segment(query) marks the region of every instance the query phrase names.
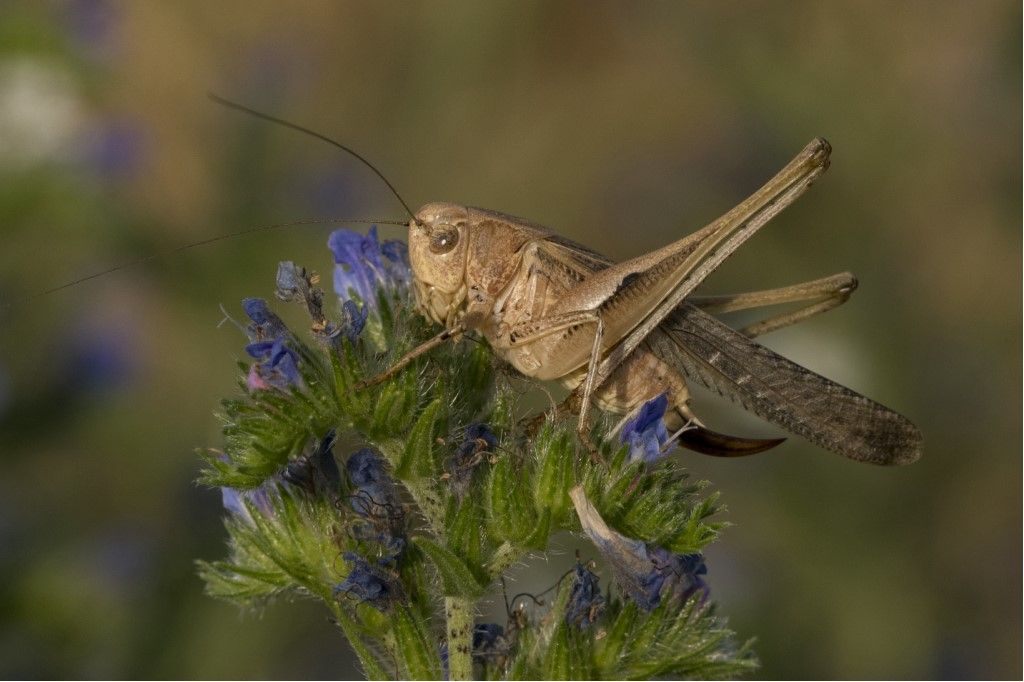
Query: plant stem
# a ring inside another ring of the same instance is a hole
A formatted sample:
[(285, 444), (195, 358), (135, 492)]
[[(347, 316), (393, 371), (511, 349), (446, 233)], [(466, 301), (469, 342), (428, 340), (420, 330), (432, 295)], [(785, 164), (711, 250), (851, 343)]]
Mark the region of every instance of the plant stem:
[(445, 597), (445, 608), (447, 620), (447, 635), (449, 680), (472, 680), (472, 672), (473, 604), (472, 600), (462, 597), (450, 597)]

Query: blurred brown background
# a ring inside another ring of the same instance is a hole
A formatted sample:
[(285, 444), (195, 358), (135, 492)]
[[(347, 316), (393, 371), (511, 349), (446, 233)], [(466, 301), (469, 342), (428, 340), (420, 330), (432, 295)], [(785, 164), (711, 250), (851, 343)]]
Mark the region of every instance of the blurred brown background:
[[(845, 307), (765, 340), (792, 358), (904, 412), (920, 425), (927, 440), (924, 460), (900, 471), (857, 465), (793, 439), (768, 455), (728, 463), (686, 454), (690, 468), (722, 490), (732, 526), (708, 557), (713, 594), (742, 636), (758, 636), (764, 677), (1016, 677), (1021, 674), (1021, 14), (1018, 2), (475, 3), (227, 2), (72, 1), (0, 4), (0, 299), (8, 302), (98, 269), (225, 231), (304, 217), (367, 216), (402, 218), (402, 210), (368, 171), (326, 145), (227, 111), (205, 98), (208, 89), (296, 120), (352, 145), (377, 163), (412, 205), (446, 199), (498, 209), (543, 223), (618, 259), (640, 254), (704, 224), (752, 191), (816, 134), (834, 145), (833, 167), (816, 187), (727, 263), (705, 289), (723, 291), (775, 286), (850, 269), (862, 287)], [(243, 295), (271, 296), (276, 261), (288, 258), (326, 272), (325, 228), (300, 228), (196, 249), (17, 306), (0, 315), (0, 672), (3, 677), (334, 677), (352, 674), (346, 645), (314, 604), (276, 604), (256, 618), (204, 597), (191, 561), (223, 555), (219, 494), (195, 487), (195, 447), (219, 444), (216, 401), (231, 393), (243, 340), (218, 307), (237, 315)], [(773, 429), (699, 394), (697, 407), (715, 427), (761, 436)]]

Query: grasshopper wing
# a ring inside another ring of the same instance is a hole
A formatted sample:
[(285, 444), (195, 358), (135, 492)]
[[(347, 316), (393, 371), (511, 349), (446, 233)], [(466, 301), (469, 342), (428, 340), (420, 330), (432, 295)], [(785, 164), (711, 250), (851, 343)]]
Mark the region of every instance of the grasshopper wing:
[(673, 363), (689, 378), (724, 396), (757, 415), (822, 447), (854, 460), (885, 465), (908, 464), (917, 460), (921, 455), (922, 437), (917, 427), (901, 415), (851, 390), (794, 363), (746, 337), (712, 316), (689, 304), (683, 304), (646, 340), (652, 350)]

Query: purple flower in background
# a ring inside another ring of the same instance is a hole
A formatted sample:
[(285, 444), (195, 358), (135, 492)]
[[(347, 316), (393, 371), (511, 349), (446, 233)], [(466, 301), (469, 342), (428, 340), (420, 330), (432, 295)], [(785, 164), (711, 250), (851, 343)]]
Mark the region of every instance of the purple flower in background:
[(69, 34), (87, 55), (97, 59), (112, 56), (116, 29), (121, 13), (116, 3), (105, 0), (71, 0), (65, 4), (64, 21)]
[(362, 305), (372, 307), (376, 306), (378, 288), (382, 286), (396, 288), (408, 285), (410, 276), (407, 247), (401, 241), (387, 240), (382, 244), (378, 239), (376, 225), (365, 235), (351, 230), (341, 229), (332, 232), (327, 243), (335, 259), (334, 280), (334, 290), (345, 301), (357, 296)]
[(644, 403), (636, 414), (625, 423), (620, 436), (620, 442), (629, 446), (629, 453), (628, 458), (630, 462), (641, 461), (649, 463), (658, 460), (662, 455), (662, 449), (669, 438), (664, 421), (664, 416), (668, 403), (667, 394), (662, 394), (657, 397)]
[(386, 612), (394, 602), (405, 599), (400, 585), (393, 575), (380, 565), (374, 565), (360, 555), (350, 552), (345, 552), (344, 559), (353, 566), (345, 580), (334, 588), (334, 595), (347, 595), (371, 606), (381, 612)]
[(141, 126), (131, 119), (121, 118), (102, 121), (84, 134), (83, 145), (84, 161), (93, 172), (108, 180), (115, 180), (131, 175), (140, 169), (145, 151), (145, 137)]
[(574, 568), (569, 600), (566, 610), (565, 618), (567, 623), (586, 629), (596, 621), (604, 610), (605, 600), (600, 591), (598, 584), (598, 577), (579, 561)]
[(570, 493), (584, 531), (595, 544), (612, 569), (617, 582), (627, 596), (633, 600), (642, 610), (649, 611), (655, 609), (663, 599), (684, 599), (701, 589), (707, 597), (707, 587), (702, 578), (706, 571), (702, 557), (696, 554), (680, 555), (674, 554), (663, 548), (624, 536), (610, 528), (587, 498), (582, 488), (577, 486)]
[(135, 342), (127, 322), (112, 325), (90, 320), (81, 325), (74, 333), (68, 348), (64, 367), (62, 373), (74, 389), (89, 392), (101, 392), (121, 385), (130, 378), (135, 368)]

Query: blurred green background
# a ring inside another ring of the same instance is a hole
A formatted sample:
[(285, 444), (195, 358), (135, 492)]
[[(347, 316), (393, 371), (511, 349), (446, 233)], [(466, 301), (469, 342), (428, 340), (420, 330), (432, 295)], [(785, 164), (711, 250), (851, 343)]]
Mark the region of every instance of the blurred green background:
[[(6, 303), (105, 267), (226, 231), (298, 218), (340, 216), (404, 217), (400, 207), (367, 170), (323, 144), (225, 110), (205, 99), (209, 89), (337, 136), (374, 160), (413, 206), (435, 199), (475, 204), (530, 218), (620, 260), (650, 250), (715, 218), (760, 184), (817, 134), (834, 144), (833, 168), (814, 188), (716, 273), (706, 290), (727, 291), (775, 286), (850, 269), (862, 285), (846, 307), (765, 339), (780, 352), (911, 416), (926, 434), (924, 460), (899, 471), (857, 465), (793, 439), (767, 455), (728, 463), (687, 453), (687, 465), (723, 491), (731, 527), (708, 558), (713, 594), (741, 636), (757, 635), (763, 677), (1018, 677), (1021, 673), (1021, 12), (1019, 2), (779, 2), (617, 3), (595, 2), (137, 2), (77, 1), (0, 4), (0, 296)], [(278, 259), (328, 271), (327, 228), (301, 228), (210, 245), (17, 305), (0, 317), (0, 677), (336, 677), (352, 674), (348, 648), (313, 604), (276, 604), (255, 618), (205, 597), (191, 561), (223, 555), (219, 494), (196, 487), (195, 447), (219, 444), (216, 401), (232, 392), (243, 338), (219, 309), (238, 316), (242, 296), (271, 296)], [(699, 393), (696, 408), (714, 427), (755, 436), (774, 429)]]

